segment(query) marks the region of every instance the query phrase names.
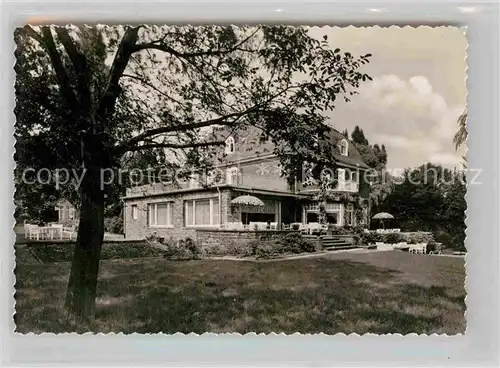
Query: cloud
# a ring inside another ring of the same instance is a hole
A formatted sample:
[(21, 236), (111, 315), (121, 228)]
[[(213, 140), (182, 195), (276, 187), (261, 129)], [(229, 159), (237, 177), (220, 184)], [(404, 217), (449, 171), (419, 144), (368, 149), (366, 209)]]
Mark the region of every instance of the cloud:
[[(351, 121), (350, 125), (359, 125), (372, 143), (384, 144), (388, 148), (389, 167), (399, 167), (416, 166), (429, 161), (447, 166), (456, 166), (460, 164), (462, 153), (456, 153), (452, 141), (457, 128), (457, 118), (463, 110), (464, 106), (450, 106), (442, 95), (435, 90), (430, 82), (425, 76), (417, 75), (405, 80), (396, 75), (384, 75), (373, 78), (372, 82), (361, 86), (358, 96), (350, 104), (346, 104), (347, 109), (339, 113)], [(351, 131), (353, 126), (347, 126)]]

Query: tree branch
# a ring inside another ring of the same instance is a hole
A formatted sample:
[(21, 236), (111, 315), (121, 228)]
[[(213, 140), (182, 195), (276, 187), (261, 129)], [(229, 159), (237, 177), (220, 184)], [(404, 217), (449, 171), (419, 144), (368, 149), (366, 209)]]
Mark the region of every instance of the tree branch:
[(79, 52), (68, 32), (67, 28), (63, 27), (54, 27), (58, 37), (76, 70), (78, 78), (78, 93), (80, 98), (80, 102), (84, 111), (89, 111), (91, 104), (87, 64), (86, 56)]
[(97, 114), (102, 117), (107, 117), (112, 113), (117, 99), (121, 91), (119, 84), (119, 81), (129, 61), (130, 57), (135, 50), (139, 31), (142, 26), (132, 28), (128, 28), (120, 43), (112, 65), (111, 67), (107, 85), (104, 93), (97, 110)]
[(176, 56), (185, 59), (203, 56), (219, 56), (232, 53), (238, 50), (248, 52), (253, 52), (257, 50), (246, 49), (242, 49), (241, 46), (254, 36), (260, 29), (258, 26), (255, 31), (251, 34), (239, 42), (233, 47), (226, 50), (216, 50), (187, 53), (180, 52), (170, 47), (163, 43), (163, 38), (162, 40), (154, 41), (149, 43), (139, 44), (135, 45), (135, 50), (134, 52), (147, 49), (154, 49), (168, 53)]
[[(125, 148), (127, 152), (141, 151), (142, 150), (157, 148), (183, 149), (190, 148), (196, 148), (213, 146), (222, 145), (226, 143), (223, 141), (213, 141), (211, 142), (188, 143), (184, 144), (164, 143), (154, 143), (137, 146), (129, 147)], [(121, 152), (123, 154), (124, 152)]]
[(43, 40), (42, 36), (37, 32), (29, 25), (26, 25), (23, 29), (26, 33), (29, 36), (39, 42), (43, 46), (44, 41)]
[(62, 62), (61, 58), (57, 50), (51, 31), (50, 26), (45, 26), (41, 27), (42, 34), (41, 35), (28, 25), (23, 28), (26, 32), (26, 34), (36, 40), (44, 48), (45, 48), (49, 56), (51, 63), (56, 75), (56, 78), (61, 89), (61, 94), (71, 108), (75, 108), (77, 105), (77, 100), (70, 83), (70, 80)]
[(256, 105), (244, 111), (228, 114), (224, 116), (217, 118), (195, 123), (174, 125), (152, 129), (144, 132), (130, 139), (129, 141), (122, 144), (118, 147), (129, 147), (144, 140), (144, 139), (158, 135), (163, 134), (174, 132), (184, 132), (190, 130), (213, 126), (214, 125), (231, 125), (233, 121), (226, 121), (232, 118), (238, 118), (244, 115), (246, 115), (257, 109), (259, 107)]

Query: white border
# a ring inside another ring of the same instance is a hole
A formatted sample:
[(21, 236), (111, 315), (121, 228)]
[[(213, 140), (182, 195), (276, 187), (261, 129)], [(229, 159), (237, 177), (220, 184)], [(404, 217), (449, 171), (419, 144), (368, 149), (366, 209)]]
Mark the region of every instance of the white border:
[[(4, 240), (0, 247), (2, 311), (0, 324), (2, 328), (1, 353), (3, 366), (61, 365), (134, 366), (163, 365), (259, 365), (350, 366), (354, 365), (383, 366), (423, 365), (476, 366), (498, 366), (499, 240), (498, 226), (499, 220), (499, 152), (498, 75), (499, 59), (498, 4), (491, 2), (428, 2), (366, 1), (305, 3), (301, 2), (183, 2), (75, 2), (29, 2), (3, 3), (2, 41), (2, 127), (0, 135), (0, 195), (1, 211), (0, 232)], [(14, 74), (12, 68), (14, 63), (12, 33), (14, 27), (39, 20), (42, 16), (48, 23), (233, 23), (276, 23), (330, 25), (467, 25), (468, 29), (468, 107), (469, 119), (468, 160), (470, 167), (482, 168), (481, 185), (470, 185), (467, 196), (468, 253), (467, 262), (467, 333), (462, 336), (365, 336), (285, 335), (186, 335), (161, 336), (119, 335), (19, 335), (13, 333), (13, 273), (13, 184), (11, 180), (13, 166), (13, 92)]]

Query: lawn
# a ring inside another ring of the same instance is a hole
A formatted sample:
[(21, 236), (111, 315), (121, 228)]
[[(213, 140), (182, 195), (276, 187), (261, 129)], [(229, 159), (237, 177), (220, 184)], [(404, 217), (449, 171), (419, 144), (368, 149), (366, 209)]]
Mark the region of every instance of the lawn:
[[(91, 330), (96, 332), (153, 333), (253, 332), (345, 333), (463, 333), (465, 329), (465, 293), (464, 284), (465, 274), (463, 258), (415, 255), (394, 251), (366, 253), (340, 253), (303, 259), (255, 262), (250, 261), (206, 260), (175, 262), (160, 258), (105, 260), (101, 262), (96, 317)], [(19, 259), (16, 271), (16, 311), (15, 320), (18, 332), (86, 332), (83, 328), (65, 319), (62, 309), (70, 267), (69, 263), (40, 264), (22, 264)]]

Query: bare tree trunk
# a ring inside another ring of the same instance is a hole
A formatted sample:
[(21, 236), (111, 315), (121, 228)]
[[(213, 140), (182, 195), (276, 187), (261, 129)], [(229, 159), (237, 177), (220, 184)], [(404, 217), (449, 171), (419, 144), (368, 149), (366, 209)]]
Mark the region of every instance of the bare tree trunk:
[(87, 320), (92, 319), (95, 313), (95, 303), (99, 266), (100, 256), (104, 235), (104, 194), (100, 187), (100, 170), (95, 168), (87, 171), (82, 182), (81, 193), (81, 208), (77, 240), (73, 256), (70, 278), (68, 285), (65, 306), (69, 313), (80, 319)]

